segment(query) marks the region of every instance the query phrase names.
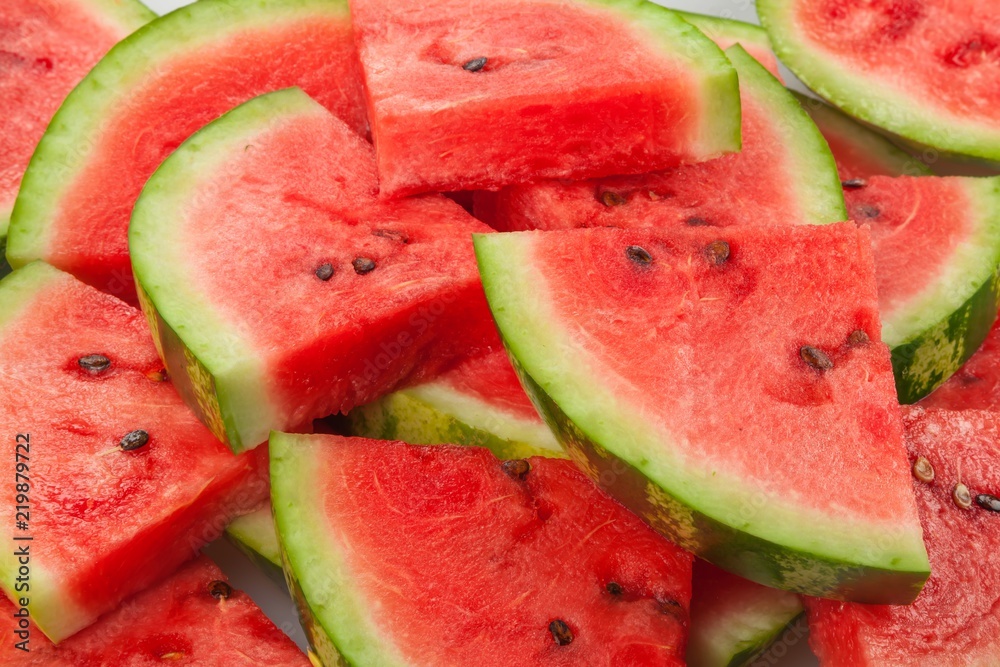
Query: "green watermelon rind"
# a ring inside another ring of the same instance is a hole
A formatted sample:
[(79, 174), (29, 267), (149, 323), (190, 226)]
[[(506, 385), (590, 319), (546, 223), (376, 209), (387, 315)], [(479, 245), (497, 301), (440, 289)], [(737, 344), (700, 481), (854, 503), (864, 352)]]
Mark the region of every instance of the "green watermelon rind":
[(271, 484), (272, 505), (287, 583), (298, 608), (301, 622), (314, 652), (324, 667), (378, 665), (382, 667), (405, 667), (406, 662), (374, 627), (365, 601), (357, 591), (334, 539), (323, 524), (319, 496), (322, 483), (317, 477), (318, 467), (311, 452), (324, 443), (311, 444), (312, 439), (322, 436), (297, 435), (274, 432), (270, 438)]
[(892, 313), (883, 314), (883, 340), (890, 346), (899, 399), (904, 404), (914, 403), (929, 394), (959, 370), (985, 340), (996, 319), (1000, 301), (1000, 178), (961, 178), (969, 197), (971, 213), (977, 216), (973, 223), (974, 234), (966, 240), (948, 263), (946, 272), (925, 289), (920, 295)]
[[(571, 346), (550, 322), (530, 273), (517, 237), (528, 238), (533, 232), (473, 236), (485, 292), (502, 337), (528, 393), (571, 457), (593, 480), (673, 542), (724, 569), (761, 584), (814, 596), (866, 602), (906, 604), (914, 600), (930, 572), (919, 526), (887, 531), (881, 526), (867, 526), (804, 513), (751, 489), (742, 489), (731, 480), (721, 483), (686, 478), (679, 462), (672, 457), (642, 415), (624, 404), (588, 376), (586, 359), (561, 357), (555, 351)], [(535, 377), (530, 369), (548, 368), (546, 377)], [(769, 506), (766, 522), (758, 519), (762, 506)], [(645, 455), (652, 450), (661, 453), (655, 460)], [(614, 452), (597, 443), (613, 443)], [(573, 388), (588, 387), (584, 394)], [(741, 516), (741, 508), (752, 510)], [(578, 417), (569, 419), (566, 410)]]
[(12, 268), (7, 261), (5, 256), (6, 244), (6, 234), (0, 237), (0, 279), (12, 272)]
[(257, 568), (282, 587), (287, 585), (284, 575), (281, 554), (271, 508), (267, 506), (257, 511), (235, 519), (225, 529), (225, 537), (243, 553)]
[(729, 661), (725, 663), (726, 667), (750, 667), (767, 653), (768, 649), (777, 642), (800, 621), (804, 619), (804, 612), (800, 607), (799, 612), (785, 623), (781, 623), (776, 619), (777, 624), (774, 631), (766, 631), (752, 638), (748, 638), (747, 643), (733, 653)]
[(11, 215), (7, 253), (8, 262), (16, 268), (45, 255), (54, 231), (52, 227), (65, 193), (88, 163), (89, 155), (101, 144), (96, 139), (119, 104), (140, 89), (149, 74), (173, 57), (184, 57), (204, 45), (235, 37), (253, 25), (272, 25), (278, 22), (304, 20), (311, 16), (346, 17), (349, 13), (346, 0), (250, 0), (246, 2), (227, 0), (200, 0), (148, 23), (114, 46), (67, 97), (54, 117), (32, 156)]
[(129, 246), (140, 303), (149, 320), (159, 349), (170, 376), (187, 404), (216, 435), (238, 453), (261, 445), (271, 427), (297, 426), (283, 424), (268, 392), (262, 363), (256, 350), (236, 325), (224, 321), (205, 294), (200, 292), (185, 278), (186, 249), (176, 240), (183, 237), (183, 216), (177, 212), (170, 227), (163, 225), (163, 218), (181, 210), (201, 183), (224, 168), (228, 157), (276, 125), (302, 116), (329, 115), (325, 109), (300, 90), (294, 88), (263, 95), (243, 104), (197, 132), (168, 157), (149, 180), (135, 206), (129, 230)]
[(795, 194), (801, 208), (801, 222), (807, 224), (822, 224), (845, 221), (848, 215), (835, 160), (825, 139), (811, 119), (787, 88), (741, 46), (736, 44), (725, 51), (739, 74), (742, 85), (747, 86), (759, 102), (770, 110), (773, 122), (781, 122), (786, 137), (785, 156), (791, 163), (790, 175), (796, 182), (788, 186)]
[(697, 28), (714, 41), (723, 38), (746, 45), (750, 44), (761, 49), (771, 51), (772, 47), (768, 34), (763, 28), (757, 25), (737, 20), (716, 16), (678, 10), (674, 10), (676, 14), (689, 23)]
[(833, 134), (859, 147), (870, 157), (878, 161), (883, 175), (894, 176), (928, 176), (934, 173), (923, 161), (899, 148), (883, 135), (818, 99), (793, 91), (793, 93), (824, 135)]
[(979, 160), (994, 164), (1000, 163), (1000, 127), (986, 122), (975, 123), (930, 106), (925, 99), (916, 98), (901, 79), (900, 86), (892, 87), (883, 82), (867, 81), (855, 71), (838, 63), (836, 59), (809, 45), (794, 23), (795, 6), (802, 0), (757, 0), (757, 11), (763, 25), (767, 30), (779, 58), (814, 92), (848, 114), (905, 139), (917, 146), (932, 148), (947, 156)]
[(417, 445), (456, 444), (485, 447), (489, 449), (500, 459), (517, 459), (541, 456), (565, 458), (565, 454), (551, 432), (543, 423), (530, 421), (512, 414), (475, 397), (464, 394), (439, 382), (431, 382), (391, 394), (379, 400), (351, 411), (348, 415), (349, 429), (352, 435), (384, 440), (398, 440)]

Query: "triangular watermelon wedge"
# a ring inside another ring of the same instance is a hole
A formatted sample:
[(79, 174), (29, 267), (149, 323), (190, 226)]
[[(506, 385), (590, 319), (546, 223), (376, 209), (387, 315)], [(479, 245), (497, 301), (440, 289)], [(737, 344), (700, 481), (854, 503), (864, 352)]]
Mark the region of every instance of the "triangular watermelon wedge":
[(868, 231), (846, 223), (823, 226), (697, 228), (662, 230), (587, 229), (557, 232), (526, 232), (477, 236), (475, 243), (486, 294), (500, 331), (534, 399), (573, 457), (604, 488), (677, 543), (725, 569), (761, 583), (798, 592), (870, 602), (907, 603), (916, 596), (929, 570), (911, 492), (889, 355), (880, 338), (873, 259)]
[(189, 412), (166, 377), (141, 312), (42, 263), (34, 263), (9, 275), (0, 285), (0, 430), (11, 441), (11, 491), (0, 503), (0, 520), (13, 531), (11, 546), (0, 551), (0, 588), (12, 598), (21, 598), (19, 547), (30, 550), (30, 610), (32, 619), (50, 639), (58, 643), (117, 606), (126, 597), (161, 580), (218, 535), (232, 518), (256, 509), (267, 497), (266, 469), (261, 453), (234, 456)]
[(401, 443), (332, 436), (274, 435), (271, 439), (272, 500), (284, 561), (311, 643), (323, 664), (399, 666), (412, 665), (506, 667), (608, 665), (649, 665), (681, 667), (686, 636), (692, 559), (599, 490), (567, 460), (543, 458), (502, 462), (482, 448), (442, 446), (418, 447)]

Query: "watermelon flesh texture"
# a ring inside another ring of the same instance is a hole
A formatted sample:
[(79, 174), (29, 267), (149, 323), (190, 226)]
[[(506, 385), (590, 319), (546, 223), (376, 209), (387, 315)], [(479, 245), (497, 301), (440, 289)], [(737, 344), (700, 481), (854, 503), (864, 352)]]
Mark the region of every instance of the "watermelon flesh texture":
[(92, 626), (57, 646), (50, 643), (34, 628), (30, 631), (29, 652), (19, 651), (14, 645), (20, 641), (13, 617), (16, 607), (0, 596), (0, 612), (4, 618), (0, 633), (0, 666), (39, 667), (76, 667), (104, 665), (143, 667), (173, 663), (215, 667), (245, 665), (283, 667), (308, 667), (311, 663), (296, 645), (273, 624), (245, 593), (233, 589), (217, 566), (202, 555), (156, 586), (135, 596)]
[[(28, 473), (30, 481), (28, 530), (17, 533), (31, 536), (30, 612), (35, 623), (53, 642), (61, 641), (90, 624), (130, 595), (164, 578), (219, 534), (231, 518), (258, 508), (267, 496), (266, 459), (261, 453), (235, 457), (188, 411), (164, 374), (141, 312), (44, 264), (35, 263), (10, 275), (0, 285), (0, 348), (0, 426), (10, 441), (12, 461), (16, 434), (29, 434)], [(0, 555), (0, 584), (10, 597), (17, 596), (15, 577), (19, 566), (12, 547)], [(78, 360), (93, 353), (105, 356), (112, 365), (96, 374), (82, 368)], [(130, 452), (118, 446), (125, 435), (141, 428), (147, 433), (148, 443)], [(17, 519), (14, 493), (0, 505), (5, 523), (13, 528)]]
[(273, 428), (298, 429), (312, 420), (366, 403), (405, 385), (428, 380), (457, 360), (486, 349), (496, 338), (475, 266), (470, 234), (489, 230), (453, 202), (437, 195), (391, 203), (378, 200), (373, 148), (321, 106), (295, 89), (263, 96), (241, 106), (196, 135), (167, 159), (150, 181), (136, 207), (129, 232), (136, 277), (166, 365), (189, 404), (209, 427), (236, 451), (259, 445)]
[(165, 158), (192, 133), (253, 96), (294, 85), (299, 86), (361, 133), (367, 127), (346, 2), (339, 0), (267, 0), (243, 4), (220, 0), (210, 0), (184, 7), (151, 23), (148, 27), (114, 48), (69, 96), (32, 159), (13, 217), (7, 258), (15, 268), (40, 258), (105, 291), (137, 304), (127, 248), (127, 230), (132, 209), (146, 181)]
[(431, 191), (486, 189), (544, 178), (584, 178), (661, 169), (739, 149), (739, 108), (737, 76), (715, 44), (667, 9), (639, 0), (521, 0), (471, 5), (460, 0), (406, 1), (354, 0), (351, 11), (365, 81), (383, 195), (396, 196)]
[(370, 404), (352, 410), (348, 416), (351, 435), (388, 440), (400, 440), (413, 444), (460, 444), (487, 447), (500, 459), (517, 459), (536, 455), (566, 457), (563, 451), (525, 393), (506, 353), (498, 342), (495, 351), (465, 360), (452, 369), (428, 382), (396, 392)]
[(1000, 320), (998, 320), (979, 349), (960, 370), (936, 390), (918, 403), (923, 407), (956, 410), (1000, 410), (1000, 351)]
[(823, 137), (789, 92), (739, 45), (726, 51), (741, 77), (743, 151), (711, 161), (659, 173), (574, 182), (551, 181), (505, 188), (496, 193), (477, 192), (475, 215), (501, 231), (609, 226), (621, 227), (728, 226), (736, 224), (775, 225), (833, 222), (847, 220), (839, 178)]
[[(593, 485), (569, 461), (532, 457), (522, 478), (509, 474), (487, 449), (449, 446), (419, 447), (384, 441), (276, 434), (272, 436), (272, 500), (284, 557), (316, 650), (324, 664), (339, 664), (331, 648), (337, 646), (347, 664), (412, 665), (682, 665), (690, 594), (691, 556), (663, 539)], [(558, 633), (557, 620), (567, 626)]]
[(993, 412), (908, 409), (903, 410), (911, 461), (923, 456), (931, 465), (935, 474), (932, 482), (913, 481), (933, 572), (924, 591), (911, 606), (898, 607), (845, 604), (822, 600), (807, 600), (812, 648), (820, 658), (821, 667), (913, 667), (932, 664), (944, 667), (990, 666), (998, 664), (1000, 653), (1000, 571), (995, 565), (1000, 512), (987, 510), (974, 501), (970, 509), (958, 508), (953, 498), (953, 490), (960, 481), (971, 491), (973, 500), (982, 493), (1000, 497), (1000, 416)]
[(928, 571), (910, 487), (888, 350), (881, 342), (869, 232), (846, 223), (822, 226), (698, 228), (684, 230), (602, 229), (481, 235), (474, 239), (485, 290), (497, 324), (533, 398), (572, 456), (602, 486), (665, 535), (714, 564), (759, 583), (794, 591), (869, 602), (906, 603), (915, 598)]
[(10, 271), (4, 257), (8, 224), (21, 179), (36, 144), (64, 98), (98, 60), (117, 42), (156, 16), (137, 1), (81, 0), (58, 2), (54, 0), (7, 0), (0, 18), (0, 99), (5, 100), (5, 112), (0, 118), (0, 276)]
[(992, 0), (953, 2), (946, 0), (763, 0), (757, 4), (758, 15), (769, 32), (778, 55), (806, 85), (844, 111), (919, 145), (930, 146), (942, 152), (963, 155), (996, 163), (1000, 162), (1000, 91), (995, 82), (1000, 69), (1000, 35), (996, 28), (996, 6)]
[(997, 282), (1000, 277), (1000, 179), (875, 176), (847, 189), (845, 194), (852, 219), (871, 228), (884, 341), (891, 347), (899, 401), (906, 403), (916, 402), (953, 375), (984, 341), (997, 316), (998, 300)]
[(727, 50), (735, 44), (739, 44), (755, 59), (777, 78), (781, 78), (778, 60), (773, 52), (767, 32), (758, 25), (721, 17), (690, 12), (676, 11), (679, 16), (697, 28), (723, 50)]

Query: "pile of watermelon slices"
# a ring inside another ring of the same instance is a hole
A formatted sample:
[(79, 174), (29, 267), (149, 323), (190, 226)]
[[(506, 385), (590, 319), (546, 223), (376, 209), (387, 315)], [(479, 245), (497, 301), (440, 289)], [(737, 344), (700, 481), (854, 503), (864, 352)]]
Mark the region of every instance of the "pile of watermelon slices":
[[(806, 633), (821, 666), (1000, 665), (1000, 319), (1000, 6), (971, 0), (758, 0), (760, 25), (678, 11), (644, 0), (199, 0), (159, 17), (136, 0), (6, 0), (0, 10), (0, 89), (8, 100), (0, 131), (0, 421), (9, 466), (0, 505), (0, 665), (191, 665), (731, 667), (778, 663)], [(285, 589), (309, 642), (305, 653), (201, 551), (224, 535)], [(778, 59), (815, 93), (792, 92)]]

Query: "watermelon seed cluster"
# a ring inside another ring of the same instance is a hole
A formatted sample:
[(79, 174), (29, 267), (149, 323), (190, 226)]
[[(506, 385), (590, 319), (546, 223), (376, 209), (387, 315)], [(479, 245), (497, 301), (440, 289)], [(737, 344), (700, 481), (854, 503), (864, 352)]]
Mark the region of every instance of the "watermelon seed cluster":
[(100, 354), (89, 354), (78, 359), (78, 365), (83, 369), (94, 375), (102, 373), (110, 368), (111, 362), (109, 358)]
[(574, 639), (574, 635), (566, 622), (560, 619), (556, 619), (549, 623), (549, 630), (557, 644), (561, 646), (565, 646), (571, 644)]

